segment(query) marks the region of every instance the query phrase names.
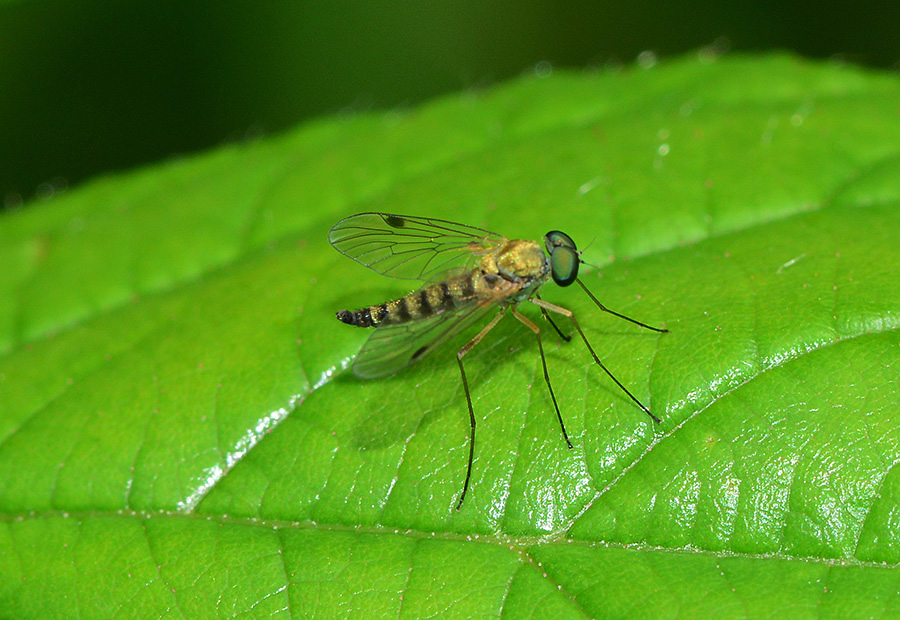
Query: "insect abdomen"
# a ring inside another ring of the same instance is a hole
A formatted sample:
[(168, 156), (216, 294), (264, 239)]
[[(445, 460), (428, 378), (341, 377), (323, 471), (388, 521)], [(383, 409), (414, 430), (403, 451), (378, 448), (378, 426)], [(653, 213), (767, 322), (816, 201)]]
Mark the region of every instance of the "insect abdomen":
[(355, 311), (343, 310), (337, 312), (337, 318), (345, 323), (361, 327), (373, 327), (382, 324), (396, 324), (423, 319), (455, 308), (458, 303), (475, 294), (471, 280), (472, 274), (468, 275), (458, 281), (442, 282), (425, 287), (396, 300), (363, 308)]
[(360, 327), (371, 327), (379, 325), (387, 315), (387, 304), (380, 304), (374, 306), (366, 307), (355, 311), (345, 310), (341, 310), (336, 313), (336, 317), (344, 323)]

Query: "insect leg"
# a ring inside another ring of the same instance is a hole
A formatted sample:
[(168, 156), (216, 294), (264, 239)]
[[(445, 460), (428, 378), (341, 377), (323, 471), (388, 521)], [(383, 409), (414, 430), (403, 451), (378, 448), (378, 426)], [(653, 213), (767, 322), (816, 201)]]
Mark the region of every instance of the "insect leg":
[(540, 328), (525, 316), (519, 313), (514, 306), (511, 310), (514, 316), (534, 333), (537, 339), (542, 363), (545, 381), (547, 385), (554, 405), (564, 438), (569, 448), (574, 448), (568, 437), (560, 411), (550, 381), (540, 334)]
[[(642, 410), (656, 422), (660, 424), (661, 420), (656, 416), (631, 393), (606, 367), (601, 361), (591, 346), (576, 319), (571, 311), (567, 309), (545, 301), (541, 299), (532, 298), (530, 301), (540, 307), (552, 312), (560, 314), (569, 318), (577, 330), (596, 363)], [(650, 327), (656, 331), (663, 331)]]
[(662, 328), (657, 328), (646, 324), (624, 315), (611, 310), (602, 304), (577, 277), (576, 281), (597, 306), (603, 311), (623, 319), (650, 330), (662, 333), (668, 333), (669, 330)]
[(469, 485), (473, 463), (475, 436), (476, 423), (467, 380), (462, 358), (490, 332), (505, 315), (506, 308), (504, 306), (500, 311), (482, 330), (459, 350), (457, 354), (457, 359), (461, 374), (470, 417), (471, 436), (469, 443), (469, 453), (467, 469), (464, 486), (457, 505), (455, 509), (460, 510), (462, 505)]
[[(564, 341), (569, 342), (571, 339), (571, 335), (567, 335), (563, 333), (549, 314), (542, 306), (541, 311), (543, 316), (551, 325), (558, 334)], [(535, 294), (534, 296), (540, 299), (539, 295)]]

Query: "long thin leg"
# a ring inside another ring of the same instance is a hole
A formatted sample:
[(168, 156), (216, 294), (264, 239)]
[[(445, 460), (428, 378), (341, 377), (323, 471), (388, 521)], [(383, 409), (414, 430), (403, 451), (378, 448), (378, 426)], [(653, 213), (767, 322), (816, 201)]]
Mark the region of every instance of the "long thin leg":
[[(592, 300), (601, 310), (645, 328), (662, 333), (667, 333), (670, 331), (663, 328), (659, 328), (651, 326), (624, 315), (611, 310), (602, 304), (579, 279), (576, 278), (576, 281)], [(560, 310), (553, 310), (557, 312)]]
[[(549, 314), (544, 308), (541, 308), (542, 316), (547, 320), (562, 339), (568, 343), (571, 339), (571, 335), (567, 335), (563, 333)], [(539, 295), (535, 294), (536, 298), (541, 299)]]
[(574, 448), (567, 434), (561, 414), (550, 381), (540, 334), (540, 328), (525, 316), (519, 313), (514, 306), (511, 310), (514, 316), (534, 333), (537, 339), (542, 363), (545, 381), (549, 390), (556, 412), (564, 438), (569, 448)]
[[(573, 314), (570, 310), (553, 304), (540, 299), (532, 298), (530, 301), (540, 307), (567, 317), (571, 320), (592, 356), (594, 360), (613, 381), (650, 417), (656, 422), (660, 424), (661, 420), (656, 416), (631, 393), (606, 367), (601, 361), (593, 349)], [(666, 331), (650, 327), (632, 320), (631, 321), (657, 331)]]
[(457, 360), (461, 374), (470, 417), (471, 436), (469, 443), (469, 453), (467, 469), (464, 486), (457, 505), (455, 509), (460, 510), (464, 500), (469, 485), (473, 463), (475, 436), (476, 423), (467, 380), (462, 358), (490, 332), (505, 315), (506, 309), (504, 306), (500, 311), (482, 330), (459, 350), (457, 354)]

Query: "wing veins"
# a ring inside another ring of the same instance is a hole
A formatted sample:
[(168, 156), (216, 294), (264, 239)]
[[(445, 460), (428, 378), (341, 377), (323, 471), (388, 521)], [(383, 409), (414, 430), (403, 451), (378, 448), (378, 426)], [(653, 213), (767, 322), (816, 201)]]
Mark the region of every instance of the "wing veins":
[(332, 243), (338, 250), (361, 264), (390, 277), (432, 281), (440, 270), (448, 269), (458, 261), (462, 264), (471, 262), (472, 257), (487, 251), (501, 242), (504, 238), (490, 231), (443, 220), (377, 213), (363, 213), (344, 219), (333, 227), (329, 236)]

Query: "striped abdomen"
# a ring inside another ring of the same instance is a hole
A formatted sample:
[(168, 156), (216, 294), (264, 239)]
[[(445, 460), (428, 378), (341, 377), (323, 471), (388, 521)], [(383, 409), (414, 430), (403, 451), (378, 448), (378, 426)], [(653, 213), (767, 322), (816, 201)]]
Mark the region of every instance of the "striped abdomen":
[(399, 299), (353, 311), (345, 310), (338, 311), (336, 317), (344, 323), (361, 327), (371, 327), (383, 324), (395, 324), (424, 319), (431, 316), (452, 310), (474, 297), (476, 293), (474, 280), (477, 272), (471, 272), (454, 279), (426, 286)]

